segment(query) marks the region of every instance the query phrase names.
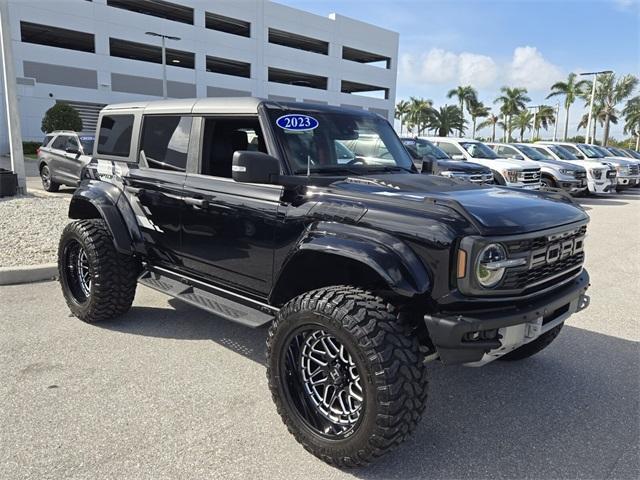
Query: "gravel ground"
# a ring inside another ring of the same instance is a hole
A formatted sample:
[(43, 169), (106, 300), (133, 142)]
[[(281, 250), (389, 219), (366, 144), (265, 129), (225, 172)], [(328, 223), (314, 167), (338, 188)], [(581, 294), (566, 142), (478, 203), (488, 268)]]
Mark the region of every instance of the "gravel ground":
[(56, 262), (58, 241), (63, 228), (69, 221), (67, 214), (71, 196), (55, 196), (36, 192), (24, 196), (8, 198), (0, 198), (0, 267), (32, 265)]

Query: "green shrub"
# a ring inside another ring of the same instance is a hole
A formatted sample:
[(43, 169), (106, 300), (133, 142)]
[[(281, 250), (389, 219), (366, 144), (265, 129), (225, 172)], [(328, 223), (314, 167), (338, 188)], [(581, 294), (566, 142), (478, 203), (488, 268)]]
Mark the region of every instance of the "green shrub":
[(37, 148), (41, 147), (41, 142), (23, 141), (22, 143), (23, 149), (23, 153), (26, 155), (35, 155), (36, 153)]
[(47, 111), (44, 116), (42, 121), (41, 130), (45, 133), (49, 133), (58, 130), (66, 130), (81, 131), (83, 127), (82, 120), (76, 110), (68, 104), (62, 103), (57, 103)]

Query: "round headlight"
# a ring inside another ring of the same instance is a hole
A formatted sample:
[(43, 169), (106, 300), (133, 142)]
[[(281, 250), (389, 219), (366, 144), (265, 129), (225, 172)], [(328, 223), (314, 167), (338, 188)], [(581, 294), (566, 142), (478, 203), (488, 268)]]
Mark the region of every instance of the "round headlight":
[(490, 244), (483, 248), (478, 256), (476, 264), (476, 278), (481, 286), (487, 288), (491, 288), (497, 285), (503, 277), (505, 272), (505, 268), (496, 266), (496, 262), (503, 262), (507, 260), (507, 256), (504, 247), (499, 244)]

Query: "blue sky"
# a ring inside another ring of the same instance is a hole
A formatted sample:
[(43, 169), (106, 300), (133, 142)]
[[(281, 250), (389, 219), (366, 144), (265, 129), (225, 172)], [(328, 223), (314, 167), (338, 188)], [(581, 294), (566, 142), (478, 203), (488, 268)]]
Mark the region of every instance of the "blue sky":
[[(555, 1), (485, 0), (440, 1), (344, 0), (277, 0), (282, 3), (325, 16), (332, 12), (352, 17), (399, 32), (400, 40), (397, 99), (419, 96), (433, 100), (436, 105), (453, 102), (445, 97), (448, 90), (460, 84), (472, 84), (479, 92), (480, 99), (491, 106), (501, 85), (527, 87), (534, 104), (556, 102), (552, 99), (544, 101), (550, 85), (559, 79), (565, 79), (569, 72), (611, 69), (620, 74), (640, 74), (640, 0)], [(577, 101), (570, 116), (570, 132), (574, 133), (583, 111), (583, 101)], [(622, 126), (612, 126), (612, 135), (622, 138)], [(564, 113), (559, 120), (564, 124)]]

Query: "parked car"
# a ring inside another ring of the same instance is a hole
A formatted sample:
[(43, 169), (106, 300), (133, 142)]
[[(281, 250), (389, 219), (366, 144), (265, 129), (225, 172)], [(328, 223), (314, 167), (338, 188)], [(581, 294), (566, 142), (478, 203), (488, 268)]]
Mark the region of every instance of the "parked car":
[[(271, 394), (284, 423), (303, 447), (326, 462), (341, 467), (363, 466), (398, 446), (412, 434), (426, 407), (427, 389), (425, 360), (440, 359), (443, 364), (481, 365), (497, 359), (521, 360), (550, 346), (570, 316), (588, 305), (589, 274), (583, 267), (588, 214), (567, 195), (466, 183), (435, 175), (420, 175), (389, 122), (373, 112), (322, 105), (277, 102), (251, 98), (203, 98), (107, 106), (100, 112), (94, 156), (83, 172), (83, 181), (71, 199), (68, 224), (61, 235), (58, 262), (62, 292), (73, 315), (88, 323), (107, 321), (130, 310), (138, 282), (227, 319), (252, 327), (268, 324), (266, 373)], [(378, 137), (390, 155), (385, 161), (339, 163), (334, 142), (356, 141), (364, 132)], [(531, 375), (544, 376), (542, 363), (531, 367)], [(248, 150), (250, 136), (258, 136), (257, 150)]]
[(500, 158), (493, 150), (481, 142), (470, 139), (447, 137), (425, 137), (430, 141), (443, 150), (455, 160), (471, 161), (491, 169), (495, 183), (506, 186), (537, 190), (540, 188), (541, 170), (538, 164), (528, 161), (520, 161)]
[(467, 181), (478, 184), (489, 184), (493, 183), (493, 174), (491, 170), (481, 165), (476, 163), (457, 160), (452, 160), (446, 153), (424, 138), (410, 137), (402, 137), (401, 140), (411, 155), (417, 168), (423, 173), (432, 174)]
[(597, 150), (590, 145), (582, 143), (558, 142), (541, 141), (536, 143), (551, 145), (560, 145), (580, 159), (588, 159), (607, 163), (611, 165), (615, 168), (617, 173), (616, 180), (616, 190), (621, 190), (634, 185), (638, 182), (639, 176), (633, 167), (635, 164), (627, 159), (621, 159), (617, 157), (605, 157), (604, 153)]
[(608, 194), (614, 192), (617, 184), (616, 177), (617, 173), (614, 167), (608, 163), (591, 160), (581, 160), (564, 148), (558, 145), (547, 145), (536, 143), (529, 146), (550, 160), (562, 161), (581, 166), (587, 171), (587, 180), (588, 192), (594, 194)]
[(554, 188), (559, 188), (571, 194), (576, 194), (581, 193), (588, 189), (587, 182), (587, 173), (584, 167), (573, 164), (556, 160), (549, 159), (526, 144), (516, 143), (507, 144), (495, 143), (486, 143), (495, 151), (499, 157), (517, 160), (524, 160), (536, 162), (540, 165), (541, 171), (541, 182), (543, 186)]
[(82, 169), (91, 159), (95, 137), (94, 133), (86, 133), (70, 131), (55, 131), (45, 136), (42, 144), (37, 150), (37, 156), (39, 164), (39, 171), (43, 187), (46, 191), (53, 192), (57, 191), (61, 185), (78, 187)]
[(633, 187), (640, 185), (640, 162), (635, 159), (630, 158), (623, 154), (618, 154), (605, 147), (594, 145), (589, 145), (594, 149), (603, 155), (606, 161), (612, 160), (618, 162), (618, 161), (627, 162), (626, 170), (629, 176), (629, 181), (628, 186)]
[(640, 152), (631, 149), (625, 148), (621, 150), (623, 150), (632, 158), (636, 159), (640, 159)]

